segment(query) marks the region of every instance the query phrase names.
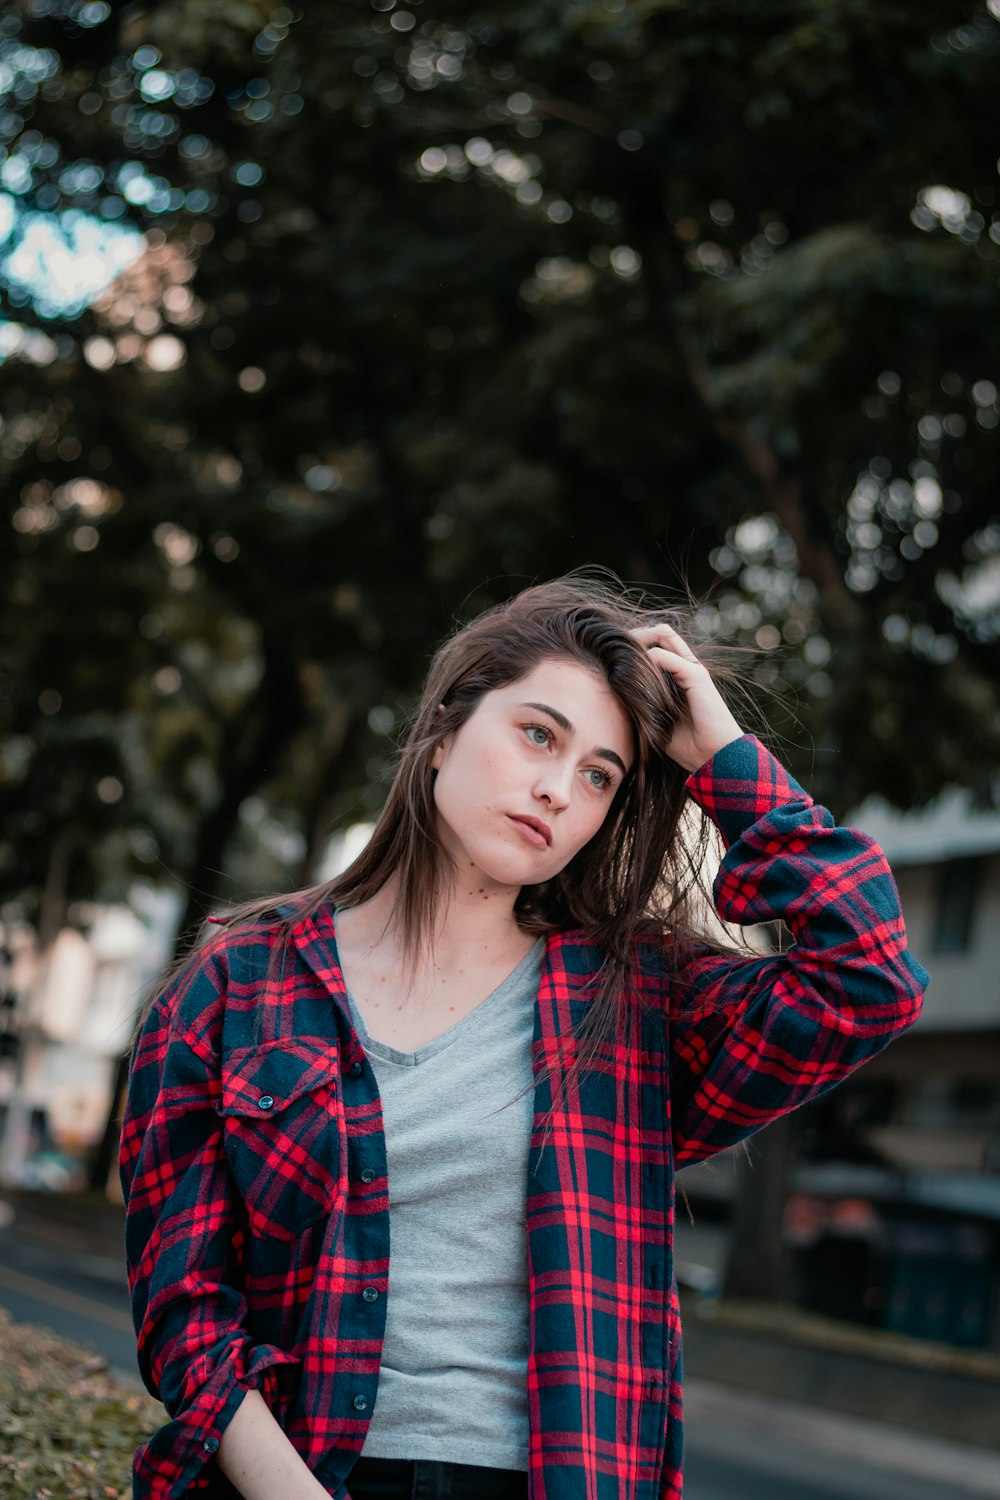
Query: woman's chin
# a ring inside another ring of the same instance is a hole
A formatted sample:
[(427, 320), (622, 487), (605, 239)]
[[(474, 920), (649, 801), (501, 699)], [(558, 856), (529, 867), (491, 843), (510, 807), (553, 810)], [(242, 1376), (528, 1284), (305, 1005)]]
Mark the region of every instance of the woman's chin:
[(539, 869), (539, 861), (509, 855), (505, 857), (473, 859), (469, 875), (470, 881), (474, 883), (478, 894), (481, 886), (483, 895), (497, 895), (515, 894), (526, 885), (538, 885), (551, 878), (551, 871)]

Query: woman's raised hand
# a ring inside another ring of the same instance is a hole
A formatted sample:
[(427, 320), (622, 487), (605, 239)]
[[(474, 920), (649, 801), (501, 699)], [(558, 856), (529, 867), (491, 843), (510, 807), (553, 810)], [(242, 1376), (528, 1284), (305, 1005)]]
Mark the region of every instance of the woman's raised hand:
[(696, 770), (725, 745), (740, 737), (744, 732), (733, 717), (706, 668), (682, 638), (668, 624), (632, 628), (631, 632), (647, 649), (652, 659), (671, 676), (686, 698), (691, 718), (678, 720), (673, 734), (664, 749), (668, 756), (690, 773)]

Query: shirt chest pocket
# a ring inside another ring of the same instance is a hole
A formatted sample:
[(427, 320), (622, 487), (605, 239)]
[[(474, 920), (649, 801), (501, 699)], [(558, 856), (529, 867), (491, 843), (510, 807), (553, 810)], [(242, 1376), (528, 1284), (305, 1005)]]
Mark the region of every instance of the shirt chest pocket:
[(284, 1039), (230, 1052), (223, 1061), (220, 1112), (223, 1118), (225, 1150), (230, 1170), (245, 1204), (252, 1233), (290, 1241), (335, 1209), (342, 1194), (342, 1161), (346, 1156), (340, 1083), (340, 1054), (337, 1045), (321, 1040)]

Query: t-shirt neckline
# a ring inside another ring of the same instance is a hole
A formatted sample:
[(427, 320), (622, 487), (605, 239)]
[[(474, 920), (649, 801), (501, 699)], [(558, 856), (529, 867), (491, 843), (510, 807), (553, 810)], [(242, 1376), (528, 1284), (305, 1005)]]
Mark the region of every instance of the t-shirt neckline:
[[(352, 995), (341, 965), (338, 948), (336, 959), (352, 1021), (366, 1051), (384, 1060), (404, 1065), (416, 1066), (452, 1043), (463, 1029), (467, 1029), (490, 1008), (500, 994), (517, 985), (526, 972), (544, 956), (546, 938), (541, 934), (526, 954), (504, 978), (470, 1011), (428, 1042), (411, 1051), (405, 1051), (371, 1037), (363, 1016)], [(334, 929), (336, 925), (337, 908), (334, 912)], [(333, 941), (336, 949), (336, 936), (334, 931)]]

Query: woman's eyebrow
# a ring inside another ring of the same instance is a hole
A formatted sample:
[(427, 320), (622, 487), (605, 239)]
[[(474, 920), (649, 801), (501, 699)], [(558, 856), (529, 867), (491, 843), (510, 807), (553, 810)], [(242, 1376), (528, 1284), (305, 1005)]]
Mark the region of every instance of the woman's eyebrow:
[[(566, 732), (572, 734), (576, 732), (572, 723), (563, 713), (549, 705), (537, 702), (526, 702), (518, 706), (539, 710), (548, 715)], [(607, 760), (619, 768), (623, 776), (627, 773), (627, 768), (616, 752), (608, 748), (597, 747), (592, 751), (593, 755)]]

